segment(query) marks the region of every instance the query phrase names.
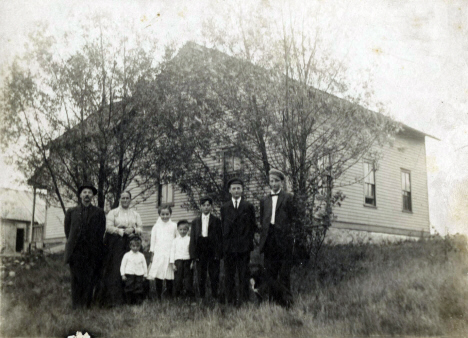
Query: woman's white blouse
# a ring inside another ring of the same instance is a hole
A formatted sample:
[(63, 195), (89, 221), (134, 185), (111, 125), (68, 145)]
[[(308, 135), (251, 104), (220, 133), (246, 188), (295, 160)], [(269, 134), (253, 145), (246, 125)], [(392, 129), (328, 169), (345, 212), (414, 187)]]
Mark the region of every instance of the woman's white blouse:
[(125, 209), (120, 207), (112, 210), (107, 214), (106, 219), (106, 232), (113, 234), (119, 234), (122, 236), (126, 228), (131, 228), (135, 229), (135, 233), (140, 235), (142, 232), (142, 223), (140, 215), (134, 210), (129, 208)]

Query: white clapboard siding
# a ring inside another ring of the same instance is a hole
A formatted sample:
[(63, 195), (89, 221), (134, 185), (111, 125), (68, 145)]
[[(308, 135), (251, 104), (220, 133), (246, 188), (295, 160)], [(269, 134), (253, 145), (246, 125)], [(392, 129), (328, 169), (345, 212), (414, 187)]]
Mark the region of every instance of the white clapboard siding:
[[(429, 232), (429, 217), (425, 143), (424, 136), (407, 133), (400, 133), (392, 146), (386, 146), (383, 150), (383, 157), (379, 162), (375, 176), (376, 190), (376, 208), (364, 206), (364, 183), (357, 183), (339, 188), (347, 195), (341, 207), (336, 207), (334, 211), (337, 217), (335, 225), (343, 228), (383, 232), (396, 233), (400, 230), (416, 232)], [(154, 192), (143, 200), (142, 196), (134, 198), (132, 205), (141, 217), (145, 231), (149, 231), (158, 218), (157, 205), (158, 195)], [(64, 216), (61, 208), (52, 205), (47, 211), (47, 218), (45, 230), (45, 241), (64, 238), (63, 220)], [(181, 219), (186, 219), (190, 221), (197, 215), (196, 211), (186, 209), (182, 206), (188, 201), (188, 197), (175, 186), (174, 191), (174, 202), (172, 220), (176, 222)], [(412, 213), (402, 211), (401, 169), (409, 170), (411, 174), (411, 187)], [(258, 207), (258, 199), (269, 189), (260, 182), (251, 181), (248, 185), (246, 198), (251, 201)], [(338, 183), (345, 184), (363, 178), (363, 165), (361, 161), (351, 168), (339, 179)], [(222, 148), (214, 150), (206, 160), (209, 167), (222, 165)], [(136, 183), (131, 183), (128, 189), (136, 197), (140, 191)]]
[[(428, 190), (427, 185), (426, 160), (424, 136), (413, 136), (406, 134), (399, 134), (392, 146), (387, 146), (383, 151), (383, 157), (379, 162), (375, 176), (376, 192), (376, 208), (364, 206), (364, 182), (341, 188), (346, 197), (341, 207), (335, 208), (335, 213), (338, 217), (336, 223), (346, 223), (352, 227), (352, 224), (373, 225), (390, 229), (400, 229), (429, 232)], [(411, 171), (411, 188), (412, 212), (403, 212), (403, 206), (401, 184), (401, 168)], [(341, 178), (340, 182), (346, 182), (363, 176), (363, 166), (362, 162), (353, 167)]]
[[(56, 206), (50, 206), (47, 211), (47, 215), (44, 238), (46, 242), (49, 242), (65, 238), (64, 227), (64, 215), (62, 209)], [(141, 196), (134, 199), (132, 206), (141, 216), (143, 225), (145, 231), (150, 231), (152, 226), (154, 225), (158, 217), (157, 204), (157, 193), (150, 195), (144, 202)], [(187, 196), (175, 187), (174, 192), (174, 205), (172, 208), (173, 213), (171, 219), (176, 222), (181, 219), (187, 219), (190, 221), (195, 217), (196, 213), (193, 211), (188, 211), (181, 206), (187, 201)], [(138, 195), (139, 189), (135, 183), (131, 183), (128, 189), (134, 197)]]
[(62, 239), (65, 237), (64, 226), (64, 214), (62, 208), (58, 206), (54, 205), (50, 205), (47, 209), (46, 217), (46, 221), (44, 229), (44, 237), (45, 241), (56, 239)]
[[(158, 199), (158, 194), (155, 192), (150, 195), (146, 195), (144, 199), (141, 195), (133, 199), (132, 203), (132, 207), (140, 214), (145, 232), (146, 231), (150, 231), (152, 226), (155, 224), (159, 216), (158, 213), (158, 207), (157, 203)], [(174, 185), (174, 206), (172, 206), (172, 215), (171, 217), (172, 221), (176, 222), (181, 219), (187, 219), (190, 221), (197, 215), (192, 211), (188, 210), (182, 206), (188, 201), (187, 196), (183, 193)], [(138, 196), (141, 190), (134, 181), (132, 182), (127, 189), (131, 192), (132, 196)]]

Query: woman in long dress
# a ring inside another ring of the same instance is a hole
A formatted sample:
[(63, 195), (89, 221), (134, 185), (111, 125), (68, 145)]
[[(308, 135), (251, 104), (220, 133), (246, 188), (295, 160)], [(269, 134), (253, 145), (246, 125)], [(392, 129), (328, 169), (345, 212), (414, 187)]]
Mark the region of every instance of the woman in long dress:
[(177, 235), (177, 224), (171, 221), (172, 209), (168, 206), (163, 206), (158, 209), (159, 217), (152, 229), (150, 251), (151, 253), (150, 266), (147, 278), (151, 280), (156, 279), (156, 291), (158, 299), (161, 299), (164, 280), (166, 283), (166, 293), (169, 297), (172, 296), (173, 288), (174, 272), (170, 262), (170, 256), (172, 244)]
[(120, 272), (121, 261), (125, 253), (129, 251), (129, 244), (131, 237), (142, 234), (142, 223), (140, 215), (134, 210), (129, 208), (131, 200), (131, 193), (126, 191), (121, 194), (119, 207), (110, 211), (106, 217), (106, 232), (104, 241), (106, 248), (106, 253), (104, 258), (101, 285), (98, 292), (98, 298), (101, 305), (108, 306), (113, 306), (125, 303), (123, 283)]

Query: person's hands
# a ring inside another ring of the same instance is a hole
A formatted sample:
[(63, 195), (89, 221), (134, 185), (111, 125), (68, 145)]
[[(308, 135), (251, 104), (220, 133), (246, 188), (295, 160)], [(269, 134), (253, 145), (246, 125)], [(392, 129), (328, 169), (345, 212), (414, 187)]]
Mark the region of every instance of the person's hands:
[(126, 235), (130, 235), (130, 234), (134, 233), (134, 228), (126, 228), (124, 232)]
[(193, 269), (194, 263), (194, 261), (192, 260), (190, 265), (190, 269)]
[(124, 281), (128, 280), (127, 279), (127, 278), (124, 274), (122, 277), (123, 282)]
[(174, 271), (177, 271), (177, 268), (175, 264), (173, 263), (171, 263), (172, 267)]

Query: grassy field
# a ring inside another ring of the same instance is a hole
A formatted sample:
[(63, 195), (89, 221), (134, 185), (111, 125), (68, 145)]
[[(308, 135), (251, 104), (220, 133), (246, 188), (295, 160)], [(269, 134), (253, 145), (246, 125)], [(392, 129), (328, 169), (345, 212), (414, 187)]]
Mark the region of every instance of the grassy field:
[(0, 333), (2, 337), (34, 336), (63, 337), (81, 331), (97, 336), (120, 337), (188, 337), (192, 336), (215, 337), (289, 337), (386, 335), (439, 336), (468, 336), (468, 254), (466, 241), (462, 238), (417, 240), (394, 244), (326, 246), (322, 252), (322, 259), (317, 267), (306, 266), (293, 270), (295, 305), (289, 310), (270, 304), (255, 305), (251, 304), (237, 309), (217, 304), (194, 306), (184, 303), (146, 301), (142, 306), (125, 306), (114, 309), (103, 309), (93, 308), (87, 311), (72, 311), (70, 304), (70, 285), (68, 268), (62, 264), (62, 256), (30, 257), (14, 260), (4, 258), (2, 264), (1, 309), (1, 326)]

